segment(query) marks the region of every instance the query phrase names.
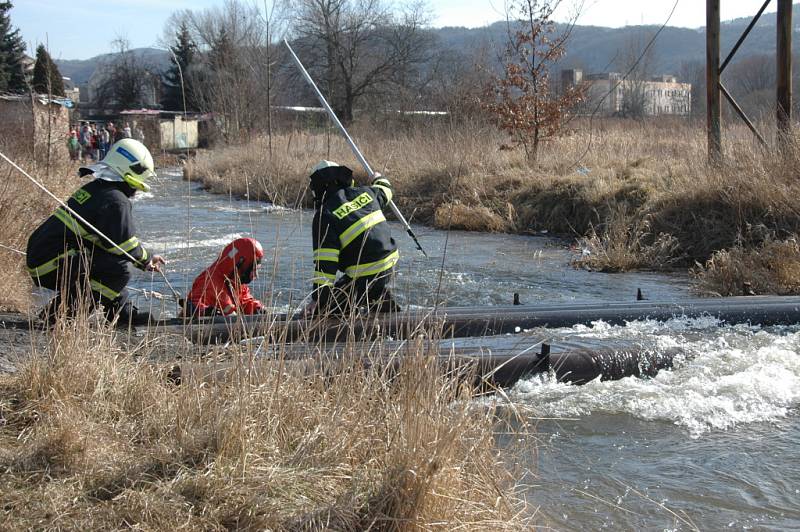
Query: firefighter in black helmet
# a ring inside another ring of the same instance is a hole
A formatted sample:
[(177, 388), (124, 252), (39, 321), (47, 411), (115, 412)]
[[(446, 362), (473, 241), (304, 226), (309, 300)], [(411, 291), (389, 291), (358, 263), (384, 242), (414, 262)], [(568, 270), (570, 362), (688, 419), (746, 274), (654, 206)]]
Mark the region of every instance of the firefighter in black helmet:
[[(392, 188), (388, 180), (377, 174), (371, 186), (355, 186), (351, 169), (330, 161), (322, 161), (312, 170), (310, 187), (314, 196), (315, 212), (313, 223), (313, 256), (315, 267), (313, 282), (312, 301), (304, 312), (307, 317), (317, 314), (345, 314), (355, 307), (365, 307), (371, 312), (386, 312), (399, 309), (388, 286), (400, 255), (382, 210), (392, 200)], [(337, 270), (344, 274), (337, 280)]]

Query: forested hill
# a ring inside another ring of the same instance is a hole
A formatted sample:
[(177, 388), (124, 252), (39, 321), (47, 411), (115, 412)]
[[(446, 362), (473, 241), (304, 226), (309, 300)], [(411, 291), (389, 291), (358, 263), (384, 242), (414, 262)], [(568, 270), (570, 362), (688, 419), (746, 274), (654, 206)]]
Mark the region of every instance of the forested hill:
[[(632, 52), (641, 51), (660, 26), (630, 26), (622, 28), (611, 28), (592, 26), (575, 26), (568, 48), (568, 52), (561, 62), (561, 66), (581, 68), (588, 72), (622, 70)], [(649, 70), (654, 73), (669, 73), (678, 74), (685, 63), (705, 60), (705, 28), (694, 29), (667, 27), (660, 34), (649, 60)], [(430, 30), (442, 48), (459, 52), (469, 57), (472, 52), (483, 53), (486, 58), (495, 59), (506, 38), (507, 30), (505, 22), (498, 22), (483, 28), (444, 27)], [(741, 59), (749, 55), (774, 53), (776, 45), (776, 13), (770, 13), (763, 16), (740, 51)], [(75, 83), (82, 84), (87, 81), (99, 64), (108, 59), (112, 54), (104, 54), (85, 60), (56, 60), (62, 75), (72, 78)], [(749, 17), (722, 22), (722, 51), (726, 55), (750, 21)], [(165, 67), (169, 62), (167, 51), (151, 48), (142, 48), (134, 50), (146, 63), (157, 69)], [(794, 5), (795, 30), (794, 47), (796, 53), (800, 48), (800, 5)]]
[[(621, 69), (626, 61), (626, 50), (641, 51), (658, 30), (660, 26), (630, 26), (622, 28), (612, 28), (580, 25), (575, 27), (568, 45), (568, 52), (561, 62), (564, 67), (582, 68), (588, 72), (598, 72)], [(684, 62), (705, 61), (705, 28), (690, 29), (686, 28), (666, 27), (659, 36), (654, 46), (649, 68), (653, 72), (678, 74)], [(473, 29), (448, 27), (434, 30), (442, 45), (450, 49), (466, 51), (483, 49), (488, 51), (496, 50), (507, 38), (506, 22), (497, 22), (484, 28)], [(777, 17), (775, 13), (764, 14), (736, 56), (742, 58), (750, 55), (774, 53), (776, 48), (776, 29)], [(721, 46), (723, 55), (727, 55), (752, 18), (740, 18), (721, 23)], [(793, 46), (795, 52), (800, 51), (800, 5), (794, 5), (795, 32)], [(559, 26), (559, 31), (563, 31), (565, 27)]]

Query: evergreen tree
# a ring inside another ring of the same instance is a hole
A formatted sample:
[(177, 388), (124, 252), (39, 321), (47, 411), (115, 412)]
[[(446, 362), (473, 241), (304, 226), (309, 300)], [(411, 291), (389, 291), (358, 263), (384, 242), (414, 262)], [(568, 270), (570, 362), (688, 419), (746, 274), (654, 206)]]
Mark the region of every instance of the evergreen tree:
[(33, 80), (32, 85), (35, 92), (42, 94), (51, 94), (57, 96), (65, 96), (63, 80), (57, 66), (43, 45), (38, 45), (36, 53), (36, 60), (33, 73)]
[(11, 1), (0, 1), (0, 92), (23, 93), (27, 91), (27, 86), (23, 63), (25, 46), (18, 30), (12, 27), (10, 19), (9, 12), (13, 5)]
[(196, 52), (196, 46), (191, 37), (186, 23), (182, 22), (176, 35), (175, 44), (170, 47), (173, 55), (170, 68), (162, 77), (162, 93), (161, 104), (164, 110), (184, 110), (184, 91), (185, 93), (187, 111), (198, 111), (197, 101), (192, 90), (190, 68), (193, 64)]

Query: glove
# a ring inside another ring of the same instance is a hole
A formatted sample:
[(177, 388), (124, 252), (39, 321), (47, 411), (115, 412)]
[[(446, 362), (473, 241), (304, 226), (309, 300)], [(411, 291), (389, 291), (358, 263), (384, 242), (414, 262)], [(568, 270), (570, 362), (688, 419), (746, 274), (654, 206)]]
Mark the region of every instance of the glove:
[(162, 256), (158, 255), (153, 255), (150, 259), (145, 266), (145, 271), (150, 271), (162, 272), (162, 266), (166, 264), (165, 260)]
[(375, 173), (372, 182), (372, 186), (384, 186), (391, 189), (391, 184), (388, 179), (384, 177), (379, 173)]

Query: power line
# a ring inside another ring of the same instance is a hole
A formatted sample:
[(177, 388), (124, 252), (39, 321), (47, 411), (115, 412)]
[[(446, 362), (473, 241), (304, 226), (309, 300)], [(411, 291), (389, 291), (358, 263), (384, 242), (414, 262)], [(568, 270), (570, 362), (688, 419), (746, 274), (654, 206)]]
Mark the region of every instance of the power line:
[(652, 47), (659, 36), (667, 26), (672, 18), (681, 0), (675, 0), (672, 8), (667, 18), (652, 37), (642, 51), (642, 52), (628, 70), (599, 101), (595, 109), (590, 116), (589, 121), (590, 136), (585, 150), (569, 168), (576, 167), (591, 150), (593, 139), (593, 125), (594, 119), (608, 97), (617, 90), (617, 89), (632, 73), (647, 54)]

